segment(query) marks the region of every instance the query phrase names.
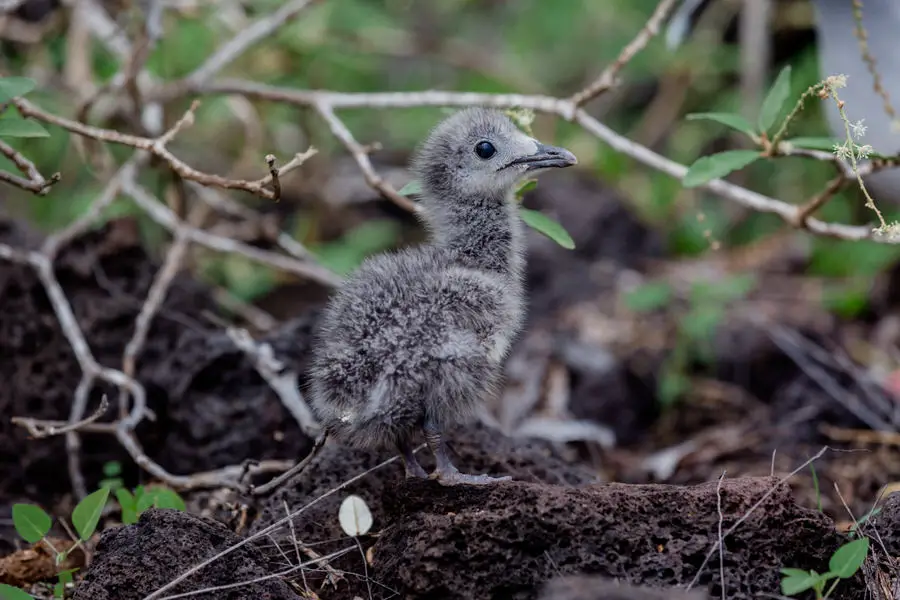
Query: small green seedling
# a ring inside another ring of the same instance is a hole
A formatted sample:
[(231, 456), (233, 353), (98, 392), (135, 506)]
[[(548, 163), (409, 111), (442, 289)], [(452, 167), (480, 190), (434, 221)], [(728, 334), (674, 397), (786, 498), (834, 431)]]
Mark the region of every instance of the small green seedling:
[(122, 511), (122, 523), (127, 524), (135, 524), (143, 512), (150, 508), (168, 508), (185, 511), (186, 509), (183, 499), (172, 489), (157, 486), (146, 488), (142, 486), (137, 486), (133, 494), (124, 488), (116, 489), (115, 494)]
[[(78, 536), (75, 545), (62, 553), (45, 539), (52, 526), (52, 518), (39, 506), (21, 503), (13, 505), (12, 512), (13, 523), (17, 532), (23, 539), (32, 544), (43, 542), (54, 552), (56, 565), (60, 566), (74, 549), (87, 542), (95, 532), (111, 492), (115, 494), (122, 510), (122, 523), (127, 524), (136, 523), (141, 514), (149, 508), (169, 508), (186, 511), (185, 502), (174, 490), (159, 486), (146, 487), (137, 485), (133, 494), (124, 488), (121, 479), (121, 464), (112, 460), (104, 466), (105, 479), (101, 481), (101, 487), (81, 500), (72, 511), (71, 521)], [(0, 583), (0, 600), (34, 600), (32, 596), (20, 589)], [(72, 583), (75, 568), (58, 572), (58, 581), (54, 586), (54, 598), (63, 598), (66, 586)]]
[[(104, 508), (109, 497), (109, 489), (104, 487), (88, 495), (77, 504), (71, 516), (71, 521), (78, 535), (76, 542), (70, 549), (60, 552), (45, 538), (52, 526), (52, 518), (39, 506), (21, 503), (14, 504), (12, 510), (13, 524), (18, 534), (31, 544), (42, 542), (54, 553), (56, 566), (61, 565), (72, 551), (87, 541), (95, 532)], [(73, 569), (58, 573), (58, 582), (54, 587), (54, 597), (63, 598), (66, 585), (72, 582)], [(7, 600), (20, 600), (33, 597), (19, 589), (4, 585), (0, 590), (0, 598)]]
[[(829, 562), (829, 571), (823, 574), (819, 574), (814, 570), (807, 571), (793, 568), (784, 568), (780, 570), (784, 577), (781, 583), (781, 592), (787, 596), (793, 596), (808, 590), (813, 590), (817, 600), (823, 600), (827, 599), (841, 580), (853, 577), (861, 567), (868, 553), (869, 547), (869, 540), (866, 536), (849, 542), (838, 548), (833, 554)], [(825, 589), (830, 580), (832, 583), (825, 592)]]

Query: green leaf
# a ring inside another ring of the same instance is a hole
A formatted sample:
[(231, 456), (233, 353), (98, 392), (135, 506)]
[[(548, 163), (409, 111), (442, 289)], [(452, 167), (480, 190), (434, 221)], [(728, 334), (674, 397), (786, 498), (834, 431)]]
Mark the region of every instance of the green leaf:
[(810, 574), (810, 572), (806, 570), (794, 568), (783, 568), (779, 571), (783, 574), (787, 576), (806, 576)]
[(882, 511), (883, 507), (876, 507), (871, 510), (862, 517), (856, 521), (853, 526), (851, 526), (848, 533), (852, 537), (858, 535), (858, 528), (862, 526), (866, 522), (878, 514)]
[(14, 504), (12, 510), (13, 523), (16, 530), (23, 539), (33, 544), (41, 540), (50, 530), (52, 523), (51, 517), (42, 509), (36, 505), (26, 504)]
[(152, 488), (145, 490), (141, 496), (136, 499), (136, 510), (138, 515), (142, 514), (146, 510), (154, 506), (157, 496), (156, 489)]
[(182, 498), (174, 490), (167, 488), (159, 488), (156, 495), (155, 507), (174, 509), (182, 511), (186, 510), (185, 504)]
[(863, 563), (867, 555), (869, 548), (869, 538), (863, 537), (843, 545), (834, 552), (829, 562), (829, 569), (832, 574), (840, 578), (845, 579), (853, 576), (859, 569)]
[(564, 248), (571, 250), (575, 248), (574, 241), (565, 229), (556, 221), (537, 211), (520, 207), (520, 215), (524, 222), (530, 227), (554, 241)]
[(798, 569), (782, 569), (781, 571), (785, 576), (781, 582), (781, 590), (783, 595), (795, 595), (807, 590), (811, 589), (824, 577), (812, 571), (805, 571)]
[(782, 70), (777, 77), (764, 100), (759, 113), (758, 124), (760, 131), (765, 132), (769, 130), (775, 123), (782, 111), (790, 93), (791, 75), (791, 66), (787, 65)]
[(421, 194), (422, 190), (421, 183), (417, 180), (411, 180), (398, 191), (399, 195), (407, 196)]
[(35, 88), (36, 84), (34, 80), (24, 77), (13, 76), (11, 77), (0, 77), (0, 103), (4, 103), (16, 97), (20, 97), (26, 95)]
[(627, 293), (625, 297), (625, 304), (630, 309), (637, 312), (649, 312), (660, 308), (666, 305), (672, 297), (672, 288), (666, 281), (659, 281), (657, 282), (649, 282)]
[(34, 600), (33, 596), (32, 596), (21, 589), (5, 584), (0, 583), (0, 599), (5, 600)]
[(151, 507), (174, 509), (182, 511), (187, 510), (183, 500), (175, 491), (168, 488), (155, 487), (147, 490), (142, 495), (137, 502), (137, 512), (139, 514)]
[(33, 121), (17, 118), (0, 119), (0, 137), (27, 138), (48, 137), (49, 133), (39, 124)]
[(687, 115), (687, 120), (710, 120), (718, 122), (738, 131), (746, 134), (751, 137), (755, 137), (756, 133), (750, 122), (741, 115), (728, 113), (714, 113), (708, 112), (706, 113), (692, 113)]
[(85, 497), (74, 509), (72, 515), (72, 522), (76, 530), (83, 541), (88, 540), (94, 532), (98, 524), (103, 509), (108, 499), (110, 491), (109, 488), (101, 488)]
[(123, 524), (135, 524), (138, 520), (137, 505), (135, 497), (127, 490), (123, 488), (118, 488), (115, 492), (116, 497), (120, 505), (121, 511), (121, 516)]
[(515, 197), (520, 201), (521, 201), (525, 193), (536, 188), (537, 186), (537, 180), (533, 179), (526, 179), (515, 192)]
[(739, 170), (761, 158), (760, 152), (753, 150), (731, 150), (699, 158), (690, 166), (682, 181), (685, 187), (694, 187), (724, 176), (734, 171)]
[(799, 148), (832, 152), (835, 145), (840, 145), (843, 141), (828, 137), (796, 137), (784, 141), (783, 143)]

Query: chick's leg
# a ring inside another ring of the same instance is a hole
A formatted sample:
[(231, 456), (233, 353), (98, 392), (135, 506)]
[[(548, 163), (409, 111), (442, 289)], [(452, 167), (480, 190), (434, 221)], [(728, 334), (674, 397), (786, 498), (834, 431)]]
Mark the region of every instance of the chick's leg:
[(424, 479), (429, 476), (418, 461), (413, 451), (412, 446), (408, 440), (402, 440), (397, 442), (397, 449), (404, 462), (407, 478), (417, 478)]
[(427, 444), (435, 456), (436, 468), (431, 477), (435, 479), (442, 485), (449, 486), (461, 484), (483, 485), (512, 480), (510, 476), (494, 477), (486, 475), (474, 475), (461, 473), (452, 463), (447, 446), (443, 441), (441, 430), (433, 424), (426, 422), (424, 431)]

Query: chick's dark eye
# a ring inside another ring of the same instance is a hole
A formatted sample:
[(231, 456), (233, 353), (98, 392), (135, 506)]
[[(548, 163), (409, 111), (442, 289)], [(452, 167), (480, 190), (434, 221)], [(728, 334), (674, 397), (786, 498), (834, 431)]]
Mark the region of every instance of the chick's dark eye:
[(490, 142), (486, 141), (482, 141), (475, 145), (475, 152), (480, 158), (484, 159), (488, 159), (492, 157), (496, 152), (495, 147)]

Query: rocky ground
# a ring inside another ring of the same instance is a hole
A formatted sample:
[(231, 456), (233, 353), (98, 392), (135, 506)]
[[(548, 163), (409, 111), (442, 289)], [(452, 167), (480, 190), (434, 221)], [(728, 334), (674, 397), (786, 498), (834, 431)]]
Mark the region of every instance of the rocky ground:
[[(629, 214), (619, 198), (582, 175), (549, 177), (525, 200), (532, 207), (551, 207), (578, 243), (573, 253), (535, 235), (531, 240), (529, 283), (532, 293), (528, 330), (510, 356), (507, 388), (483, 422), (459, 427), (451, 441), (461, 470), (513, 475), (514, 481), (487, 488), (444, 488), (432, 482), (406, 482), (398, 464), (374, 468), (390, 456), (328, 445), (307, 470), (275, 493), (260, 498), (222, 489), (185, 492), (189, 510), (148, 509), (134, 525), (122, 526), (110, 509), (87, 555), (72, 555), (80, 569), (73, 597), (79, 600), (162, 598), (207, 588), (192, 598), (539, 598), (543, 600), (755, 598), (778, 593), (781, 567), (827, 570), (830, 554), (846, 539), (847, 507), (858, 518), (869, 512), (880, 490), (900, 474), (896, 442), (874, 437), (853, 402), (882, 406), (895, 400), (832, 350), (883, 330), (889, 310), (855, 323), (840, 322), (822, 309), (794, 261), (789, 241), (773, 253), (675, 264), (665, 260), (664, 241)], [(154, 416), (137, 430), (146, 454), (172, 473), (187, 474), (256, 459), (297, 459), (312, 446), (277, 396), (221, 328), (226, 317), (208, 290), (186, 272), (178, 277), (155, 320), (136, 369)], [(28, 268), (0, 261), (0, 536), (0, 581), (40, 591), (48, 557), (18, 538), (7, 515), (13, 502), (36, 502), (56, 516), (70, 514), (73, 502), (63, 437), (33, 440), (9, 416), (66, 420), (81, 371), (36, 275)], [(159, 264), (144, 249), (133, 221), (121, 218), (72, 242), (60, 254), (55, 271), (95, 357), (116, 369)], [(691, 391), (680, 404), (666, 408), (656, 400), (660, 364), (672, 346), (679, 307), (637, 315), (621, 305), (621, 292), (651, 273), (682, 282), (703, 273), (732, 271), (739, 258), (760, 274), (763, 284), (729, 310), (714, 339), (715, 367), (693, 377)], [(281, 322), (260, 336), (303, 384), (312, 330), (325, 291), (295, 286), (261, 301)], [(894, 494), (863, 529), (877, 538), (867, 571), (840, 584), (834, 598), (864, 598), (873, 581), (894, 581), (891, 568), (900, 552), (900, 502)], [(83, 434), (81, 470), (89, 490), (97, 487), (106, 461), (121, 460), (127, 485), (148, 481), (111, 435)], [(361, 496), (375, 516), (368, 535), (349, 539), (338, 523), (338, 508), (348, 493)], [(17, 222), (2, 221), (0, 241), (22, 248), (40, 240)], [(892, 274), (872, 288), (875, 307), (889, 307), (897, 297)], [(148, 596), (186, 570), (229, 551), (159, 596)], [(833, 447), (815, 462), (817, 489), (808, 468), (786, 476), (826, 445)], [(98, 383), (90, 395), (90, 407), (118, 391)], [(713, 544), (730, 528), (721, 555)], [(374, 470), (347, 486), (334, 489), (370, 468)], [(839, 391), (818, 384), (825, 378), (835, 382)]]

